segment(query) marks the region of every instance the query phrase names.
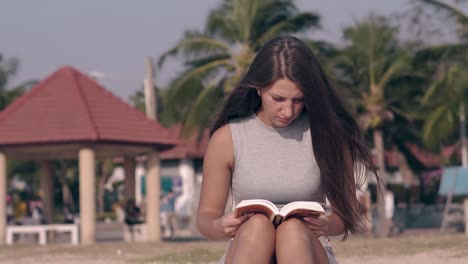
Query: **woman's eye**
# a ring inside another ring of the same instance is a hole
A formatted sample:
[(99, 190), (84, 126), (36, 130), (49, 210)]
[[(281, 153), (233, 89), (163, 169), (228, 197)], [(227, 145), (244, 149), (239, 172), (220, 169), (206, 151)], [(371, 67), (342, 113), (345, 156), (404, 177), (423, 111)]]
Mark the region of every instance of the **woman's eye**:
[(301, 99), (295, 99), (295, 102), (300, 103), (302, 103), (304, 100), (304, 98), (299, 98)]
[(278, 97), (273, 97), (273, 101), (274, 100), (279, 102), (284, 101), (284, 98)]

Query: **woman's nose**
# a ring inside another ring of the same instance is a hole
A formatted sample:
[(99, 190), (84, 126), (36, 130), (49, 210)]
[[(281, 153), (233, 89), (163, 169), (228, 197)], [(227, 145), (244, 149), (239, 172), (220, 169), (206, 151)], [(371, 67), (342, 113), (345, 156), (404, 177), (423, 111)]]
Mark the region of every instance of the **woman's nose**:
[(293, 107), (293, 105), (291, 104), (287, 104), (283, 107), (282, 111), (285, 118), (290, 118), (292, 117), (294, 112)]

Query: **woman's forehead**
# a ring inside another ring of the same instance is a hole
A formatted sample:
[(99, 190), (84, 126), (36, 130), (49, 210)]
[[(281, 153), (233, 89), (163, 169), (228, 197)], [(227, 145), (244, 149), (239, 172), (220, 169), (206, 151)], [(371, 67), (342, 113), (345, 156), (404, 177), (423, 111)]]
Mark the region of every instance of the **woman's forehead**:
[(303, 95), (302, 89), (294, 82), (287, 79), (280, 79), (274, 83), (268, 88), (267, 89), (268, 92), (286, 96), (292, 96), (294, 97)]

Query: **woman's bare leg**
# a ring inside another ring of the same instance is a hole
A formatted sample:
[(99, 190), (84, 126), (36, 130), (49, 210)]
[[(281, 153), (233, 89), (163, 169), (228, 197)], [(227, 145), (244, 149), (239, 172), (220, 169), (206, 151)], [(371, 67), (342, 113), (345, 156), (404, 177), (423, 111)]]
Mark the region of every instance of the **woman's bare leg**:
[(271, 263), (274, 255), (275, 243), (275, 229), (270, 220), (265, 216), (261, 214), (256, 214), (252, 216), (241, 225), (228, 251), (225, 259), (225, 263)]
[(306, 263), (323, 264), (328, 263), (328, 257), (326, 252), (318, 238), (313, 233), (310, 229), (305, 226), (303, 222), (295, 218), (289, 218), (278, 226), (276, 233), (276, 247), (275, 247), (277, 263)]

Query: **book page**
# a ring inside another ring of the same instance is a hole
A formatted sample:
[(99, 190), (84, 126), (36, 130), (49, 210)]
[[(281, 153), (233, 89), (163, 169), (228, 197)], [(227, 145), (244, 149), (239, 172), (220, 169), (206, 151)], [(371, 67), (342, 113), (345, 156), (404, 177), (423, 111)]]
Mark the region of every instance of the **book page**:
[(287, 204), (281, 209), (280, 214), (284, 216), (285, 218), (294, 216), (295, 217), (312, 217), (316, 218), (325, 213), (324, 209), (320, 204), (316, 202), (304, 201), (297, 201), (299, 202), (294, 202)]
[(252, 213), (260, 213), (266, 215), (269, 219), (273, 219), (274, 217), (278, 212), (278, 210), (274, 204), (266, 200), (257, 199), (253, 199), (251, 200), (244, 200), (239, 203), (236, 207), (236, 217), (247, 214)]

